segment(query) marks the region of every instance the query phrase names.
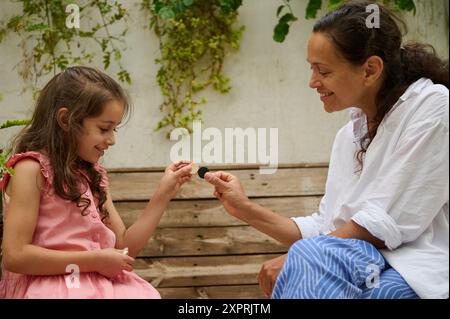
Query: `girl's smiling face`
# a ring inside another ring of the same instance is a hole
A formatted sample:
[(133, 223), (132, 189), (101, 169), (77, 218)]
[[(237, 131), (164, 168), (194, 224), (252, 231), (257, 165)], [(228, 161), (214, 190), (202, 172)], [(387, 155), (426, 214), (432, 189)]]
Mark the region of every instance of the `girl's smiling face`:
[(364, 67), (355, 66), (346, 61), (338, 52), (328, 36), (324, 33), (314, 32), (311, 36), (308, 43), (308, 56), (307, 60), (311, 65), (312, 73), (309, 86), (314, 89), (320, 94), (320, 98), (324, 105), (325, 110), (330, 113), (342, 110), (351, 107), (361, 107), (363, 100), (366, 95), (366, 89), (364, 85)]
[(115, 134), (116, 128), (120, 123), (124, 114), (124, 104), (117, 100), (112, 100), (104, 106), (103, 113), (96, 117), (85, 118), (82, 123), (83, 127), (83, 132), (79, 139), (78, 145), (78, 156), (85, 161), (95, 164), (103, 156), (105, 151), (111, 146), (115, 144)]

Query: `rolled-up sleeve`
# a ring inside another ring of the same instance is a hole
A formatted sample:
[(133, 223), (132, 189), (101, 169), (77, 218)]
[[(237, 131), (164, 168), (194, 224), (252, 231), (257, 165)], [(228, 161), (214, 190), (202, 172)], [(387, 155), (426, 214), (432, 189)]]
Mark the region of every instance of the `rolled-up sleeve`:
[(296, 217), (292, 218), (298, 227), (301, 233), (302, 237), (302, 239), (304, 239), (320, 235), (321, 233), (320, 231), (322, 227), (323, 223), (323, 218), (318, 214), (320, 213), (315, 213), (310, 216), (300, 217)]
[(387, 248), (392, 250), (396, 248), (402, 244), (402, 234), (400, 229), (397, 225), (396, 221), (388, 214), (380, 208), (368, 202), (363, 206), (361, 210), (352, 217), (352, 220), (369, 231), (372, 235), (379, 239), (383, 240)]
[(301, 233), (302, 239), (304, 239), (324, 234), (325, 220), (324, 216), (326, 201), (326, 196), (323, 196), (320, 203), (319, 208), (319, 212), (314, 213), (310, 216), (296, 217), (291, 218), (295, 223), (299, 229)]
[[(388, 249), (392, 250), (404, 243), (414, 241), (428, 228), (437, 214), (449, 199), (449, 147), (448, 124), (448, 107), (437, 114), (430, 114), (429, 119), (418, 121), (408, 126), (400, 137), (395, 149), (388, 158), (383, 160), (384, 164), (380, 168), (373, 180), (373, 188), (368, 196), (361, 198), (357, 211), (351, 219), (368, 230), (373, 235), (383, 241)], [(439, 100), (435, 102), (445, 103)]]

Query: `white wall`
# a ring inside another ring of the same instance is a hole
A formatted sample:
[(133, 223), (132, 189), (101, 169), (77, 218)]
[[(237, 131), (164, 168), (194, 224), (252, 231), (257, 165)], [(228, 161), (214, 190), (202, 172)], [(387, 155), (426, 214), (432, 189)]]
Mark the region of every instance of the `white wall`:
[[(204, 108), (204, 127), (216, 127), (223, 131), (227, 127), (279, 128), (279, 163), (290, 163), (328, 162), (331, 146), (336, 132), (348, 119), (346, 111), (336, 114), (325, 113), (316, 92), (308, 88), (309, 67), (306, 61), (306, 43), (314, 22), (303, 20), (307, 0), (292, 1), (294, 11), (302, 19), (294, 24), (285, 43), (277, 44), (272, 39), (272, 30), (276, 23), (275, 11), (281, 1), (275, 0), (244, 0), (240, 12), (240, 22), (246, 26), (240, 51), (230, 56), (225, 65), (225, 73), (231, 77), (233, 89), (227, 96), (212, 92), (207, 93), (208, 103)], [(123, 63), (132, 76), (133, 84), (127, 87), (134, 102), (134, 113), (127, 125), (119, 131), (116, 144), (105, 157), (104, 162), (108, 168), (163, 166), (169, 162), (169, 152), (174, 142), (167, 140), (163, 132), (158, 133), (152, 132), (161, 116), (158, 108), (162, 100), (155, 78), (158, 67), (153, 62), (158, 55), (157, 41), (151, 31), (144, 27), (147, 23), (146, 15), (139, 11), (138, 1), (122, 1), (130, 12), (128, 35), (126, 39), (128, 48), (123, 54)], [(8, 35), (0, 46), (0, 89), (3, 99), (0, 103), (0, 123), (8, 119), (30, 117), (33, 103), (30, 90), (22, 94), (23, 82), (14, 68), (21, 56), (18, 37)], [(448, 7), (445, 0), (417, 0), (418, 14), (407, 18), (410, 31), (408, 38), (431, 43), (437, 48), (440, 55), (448, 58)], [(17, 5), (1, 0), (0, 7), (0, 22), (17, 11)], [(4, 145), (18, 130), (14, 128), (0, 131), (0, 145)]]

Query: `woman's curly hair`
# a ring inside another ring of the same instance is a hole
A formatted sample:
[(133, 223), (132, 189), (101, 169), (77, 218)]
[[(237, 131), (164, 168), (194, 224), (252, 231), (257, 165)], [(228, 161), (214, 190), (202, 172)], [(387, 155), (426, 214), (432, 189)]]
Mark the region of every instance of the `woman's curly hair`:
[(377, 132), (378, 126), (399, 98), (412, 83), (423, 77), (430, 79), (436, 84), (442, 84), (448, 88), (449, 76), (449, 62), (441, 60), (437, 55), (434, 48), (430, 45), (415, 43), (409, 43), (402, 46), (402, 33), (396, 20), (401, 24), (406, 34), (407, 29), (406, 24), (381, 4), (377, 4), (380, 9), (380, 27), (369, 28), (366, 24), (367, 18), (371, 13), (366, 10), (369, 5), (373, 5), (374, 1), (349, 1), (339, 8), (328, 13), (315, 24), (313, 31), (327, 35), (333, 44), (346, 60), (353, 65), (363, 65), (370, 56), (379, 56), (384, 63), (383, 83), (376, 100), (377, 110), (375, 117), (371, 121), (370, 131), (360, 140), (360, 150), (356, 153), (356, 158), (362, 171), (364, 155)]

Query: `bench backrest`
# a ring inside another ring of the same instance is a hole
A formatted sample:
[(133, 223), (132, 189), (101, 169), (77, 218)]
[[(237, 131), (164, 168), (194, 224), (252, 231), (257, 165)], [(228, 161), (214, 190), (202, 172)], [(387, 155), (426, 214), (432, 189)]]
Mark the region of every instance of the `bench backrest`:
[[(258, 298), (263, 297), (257, 285), (257, 275), (263, 262), (288, 251), (286, 247), (242, 222), (228, 215), (218, 200), (213, 197), (213, 187), (195, 175), (193, 180), (184, 186), (165, 212), (155, 233), (141, 253), (135, 265), (136, 272), (155, 286), (165, 298)], [(308, 215), (318, 210), (320, 200), (324, 193), (328, 165), (322, 164), (315, 165), (286, 165), (279, 168), (275, 174), (261, 175), (257, 167), (252, 166), (228, 167), (216, 167), (211, 170), (223, 169), (239, 177), (247, 195), (256, 202), (278, 213), (288, 217)], [(150, 195), (154, 192), (163, 173), (162, 169), (122, 169), (109, 171), (110, 187), (113, 200), (127, 227), (135, 221), (145, 206)]]

